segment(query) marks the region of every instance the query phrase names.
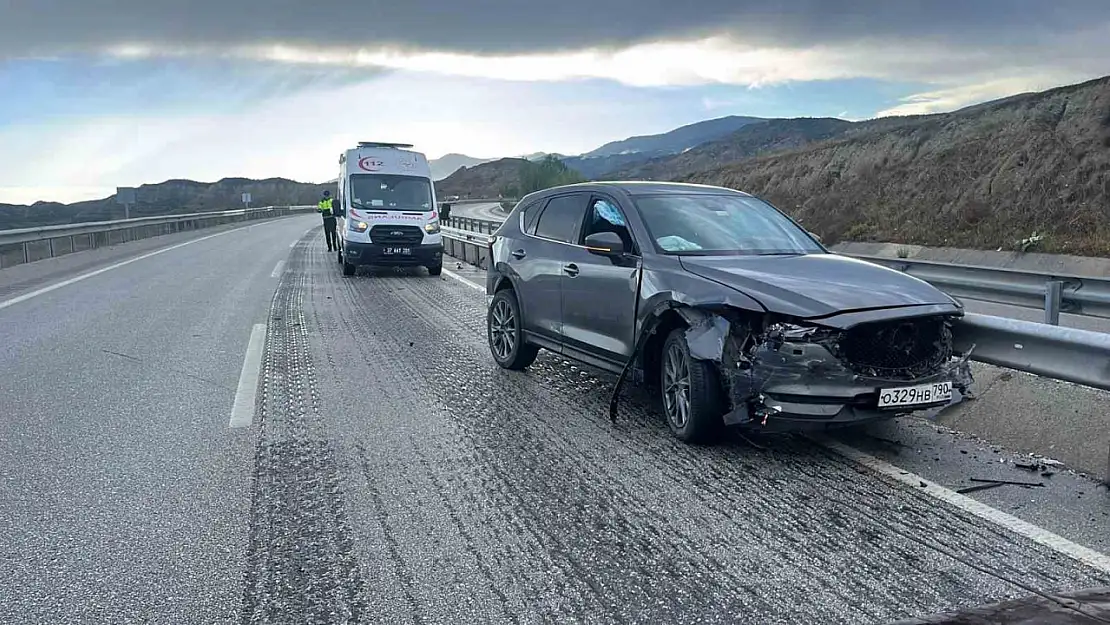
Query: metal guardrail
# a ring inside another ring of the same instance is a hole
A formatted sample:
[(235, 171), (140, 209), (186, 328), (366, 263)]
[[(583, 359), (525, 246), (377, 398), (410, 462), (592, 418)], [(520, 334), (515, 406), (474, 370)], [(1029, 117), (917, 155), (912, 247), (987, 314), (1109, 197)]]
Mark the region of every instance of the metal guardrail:
[(515, 204), (519, 200), (512, 198), (484, 198), (473, 199), (469, 198), (453, 200), (438, 198), (441, 205), (442, 204), (448, 204), (452, 205), (486, 203), (511, 203)]
[(955, 329), (956, 348), (963, 351), (973, 345), (972, 359), (976, 361), (1110, 391), (1110, 334), (987, 315), (967, 313)]
[[(488, 269), (488, 250), (487, 243), (489, 234), (476, 231), (447, 226), (441, 226), (441, 231), (444, 241), (444, 250), (446, 254), (477, 266), (483, 269)], [(452, 218), (450, 221), (468, 218)]]
[[(1106, 319), (1110, 319), (1110, 278), (1054, 274), (1024, 270), (907, 259), (858, 254), (843, 254), (852, 257), (883, 265), (922, 279), (956, 297), (992, 303), (1011, 305), (1044, 311), (1046, 324), (1059, 325), (1059, 314), (1064, 313)], [(494, 232), (501, 222), (471, 218), (450, 218), (448, 224), (457, 228), (482, 232)]]
[[(968, 313), (955, 328), (957, 345), (965, 349), (973, 345), (972, 360), (1110, 391), (1110, 334), (991, 316)], [(1061, 277), (1023, 271), (952, 265), (942, 263), (855, 256), (867, 260), (908, 267), (895, 267), (923, 279), (956, 296), (1036, 308), (1044, 301), (1043, 284), (1055, 282), (1063, 283), (1064, 288), (1053, 291), (1063, 303), (1058, 310), (1110, 318), (1110, 281), (1091, 278)], [(443, 234), (462, 250), (452, 255), (470, 262), (476, 259), (485, 267), (486, 243), (489, 234), (496, 230), (500, 222), (467, 218), (450, 218)]]
[(1060, 312), (1085, 316), (1110, 319), (1110, 279), (1082, 276), (1073, 276), (1012, 269), (854, 254), (850, 256), (896, 269), (924, 280), (956, 297), (1044, 310), (1046, 324), (1058, 325)]
[(259, 207), (258, 208), (147, 217), (108, 221), (78, 223), (18, 229), (0, 230), (0, 269), (81, 251), (123, 243), (129, 241), (237, 222), (282, 217), (313, 210), (314, 206)]

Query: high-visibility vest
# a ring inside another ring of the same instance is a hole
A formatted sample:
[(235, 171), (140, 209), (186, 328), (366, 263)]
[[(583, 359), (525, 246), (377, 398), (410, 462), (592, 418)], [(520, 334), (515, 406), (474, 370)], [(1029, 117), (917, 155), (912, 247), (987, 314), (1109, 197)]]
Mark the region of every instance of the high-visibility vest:
[(330, 216), (332, 213), (332, 199), (330, 198), (319, 201), (318, 206), (318, 211), (325, 216)]

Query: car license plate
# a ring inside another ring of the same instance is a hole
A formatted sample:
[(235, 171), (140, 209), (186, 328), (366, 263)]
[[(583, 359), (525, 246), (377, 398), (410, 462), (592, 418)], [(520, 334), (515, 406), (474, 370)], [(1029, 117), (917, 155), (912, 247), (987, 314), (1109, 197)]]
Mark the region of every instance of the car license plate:
[(384, 253), (388, 255), (411, 255), (411, 248), (387, 247), (384, 249)]
[(879, 393), (878, 408), (893, 408), (935, 403), (950, 400), (952, 396), (952, 383), (948, 381), (911, 386), (881, 389)]

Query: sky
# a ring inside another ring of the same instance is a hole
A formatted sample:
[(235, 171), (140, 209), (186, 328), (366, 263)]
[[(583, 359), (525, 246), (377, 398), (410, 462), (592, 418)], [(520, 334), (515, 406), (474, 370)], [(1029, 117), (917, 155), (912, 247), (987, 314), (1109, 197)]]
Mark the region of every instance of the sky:
[(361, 140), (408, 142), (432, 158), (453, 152), (488, 158), (544, 151), (575, 155), (616, 139), (665, 131), (687, 123), (728, 115), (771, 117), (833, 116), (856, 121), (880, 116), (943, 112), (999, 97), (1083, 81), (1110, 73), (1110, 0), (695, 0), (685, 3), (656, 0), (566, 0), (542, 3), (517, 0), (303, 1), (285, 0), (0, 0), (0, 203), (69, 202), (110, 196), (116, 188), (179, 178), (212, 181), (231, 176), (259, 178), (278, 176), (313, 183), (335, 178), (339, 153)]

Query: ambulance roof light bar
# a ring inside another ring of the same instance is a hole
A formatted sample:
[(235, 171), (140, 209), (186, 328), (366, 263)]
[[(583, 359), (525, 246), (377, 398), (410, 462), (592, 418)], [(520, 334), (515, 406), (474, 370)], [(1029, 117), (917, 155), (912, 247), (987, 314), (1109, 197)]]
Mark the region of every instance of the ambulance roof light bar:
[(414, 144), (365, 141), (360, 141), (358, 145), (359, 148), (371, 147), (372, 148), (412, 148)]

